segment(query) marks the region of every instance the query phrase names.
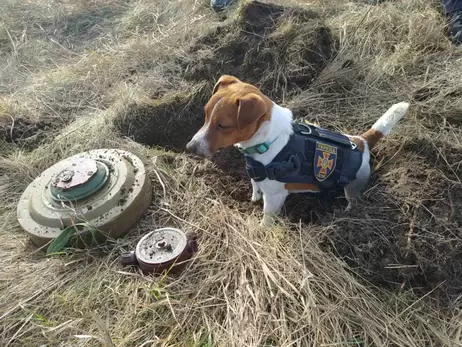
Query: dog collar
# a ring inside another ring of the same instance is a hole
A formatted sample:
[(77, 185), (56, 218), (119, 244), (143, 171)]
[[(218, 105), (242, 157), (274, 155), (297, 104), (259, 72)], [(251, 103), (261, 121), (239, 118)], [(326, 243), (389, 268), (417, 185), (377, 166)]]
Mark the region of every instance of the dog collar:
[(246, 148), (238, 148), (240, 152), (246, 155), (257, 154), (262, 154), (268, 151), (270, 147), (270, 145), (274, 143), (275, 142), (277, 138), (272, 141), (267, 141), (263, 143), (257, 144), (257, 145)]

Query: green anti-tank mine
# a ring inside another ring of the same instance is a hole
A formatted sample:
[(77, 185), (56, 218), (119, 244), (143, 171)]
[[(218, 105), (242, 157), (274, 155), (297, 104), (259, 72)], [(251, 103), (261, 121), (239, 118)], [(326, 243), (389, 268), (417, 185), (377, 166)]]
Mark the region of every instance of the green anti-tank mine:
[(46, 170), (29, 185), (23, 193), (18, 204), (17, 215), (20, 225), (30, 236), (35, 245), (41, 246), (56, 238), (64, 229), (77, 223), (85, 223), (98, 232), (98, 241), (103, 241), (106, 237), (115, 238), (123, 236), (137, 221), (146, 212), (151, 200), (151, 186), (143, 163), (138, 157), (126, 151), (113, 149), (98, 149), (72, 156), (57, 163)]

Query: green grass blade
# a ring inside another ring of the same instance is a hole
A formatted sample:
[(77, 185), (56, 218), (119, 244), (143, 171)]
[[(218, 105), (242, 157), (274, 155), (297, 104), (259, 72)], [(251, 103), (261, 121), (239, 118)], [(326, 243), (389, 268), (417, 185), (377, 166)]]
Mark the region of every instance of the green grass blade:
[(47, 249), (47, 255), (48, 255), (62, 251), (68, 244), (71, 238), (77, 231), (76, 227), (74, 226), (70, 226), (66, 228), (62, 231), (62, 232), (56, 239), (51, 242)]

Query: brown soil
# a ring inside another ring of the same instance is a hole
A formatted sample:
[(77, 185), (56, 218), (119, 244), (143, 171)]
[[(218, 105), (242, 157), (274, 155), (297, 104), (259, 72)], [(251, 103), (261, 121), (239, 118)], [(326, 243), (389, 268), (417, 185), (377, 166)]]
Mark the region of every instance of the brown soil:
[(203, 120), (203, 106), (205, 99), (204, 88), (195, 88), (190, 91), (184, 92), (177, 92), (164, 95), (161, 99), (153, 100), (144, 100), (138, 103), (133, 103), (127, 106), (124, 116), (117, 119), (115, 123), (120, 132), (136, 141), (147, 145), (164, 147), (169, 150), (183, 151), (188, 141), (198, 129), (202, 126)]
[[(187, 50), (188, 54), (177, 59), (183, 70), (183, 78), (192, 84), (190, 89), (172, 93), (155, 100), (130, 105), (124, 116), (119, 118), (117, 125), (122, 133), (141, 143), (175, 149), (183, 150), (186, 143), (203, 123), (203, 108), (216, 81), (223, 74), (231, 74), (247, 82), (256, 84), (277, 100), (281, 98), (280, 90), (295, 91), (308, 86), (323, 69), (334, 53), (334, 41), (329, 30), (315, 12), (289, 7), (285, 7), (254, 1), (242, 7), (238, 18), (214, 29), (198, 38)], [(268, 75), (268, 71), (274, 72)]]
[(307, 87), (325, 66), (334, 53), (334, 41), (329, 30), (316, 13), (311, 11), (290, 7), (286, 7), (254, 1), (242, 7), (238, 19), (217, 27), (194, 42), (188, 50), (187, 58), (180, 62), (185, 68), (184, 76), (187, 80), (213, 83), (223, 74), (230, 74), (254, 84), (267, 91), (268, 95), (276, 100), (280, 99), (282, 90), (296, 90)]
[(50, 132), (60, 125), (55, 121), (54, 122), (48, 121), (42, 121), (34, 122), (24, 118), (16, 119), (14, 121), (6, 117), (5, 120), (0, 122), (0, 138), (9, 143), (13, 143), (24, 148), (33, 148), (48, 137), (50, 137)]

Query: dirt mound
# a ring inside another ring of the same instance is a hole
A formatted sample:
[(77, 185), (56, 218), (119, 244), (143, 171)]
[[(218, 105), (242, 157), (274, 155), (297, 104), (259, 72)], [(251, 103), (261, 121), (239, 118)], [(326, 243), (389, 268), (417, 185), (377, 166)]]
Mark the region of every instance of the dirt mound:
[(118, 117), (114, 123), (122, 134), (131, 138), (138, 142), (152, 146), (160, 146), (170, 150), (183, 151), (185, 146), (192, 136), (203, 125), (203, 104), (206, 97), (205, 89), (200, 86), (188, 91), (182, 91), (165, 94), (163, 97), (153, 100), (145, 99), (130, 103)]
[(201, 36), (176, 61), (183, 69), (183, 78), (193, 84), (190, 89), (167, 94), (158, 99), (130, 105), (128, 110), (116, 121), (122, 133), (141, 143), (182, 150), (189, 139), (200, 127), (203, 117), (203, 108), (217, 79), (224, 74), (232, 74), (247, 82), (256, 84), (264, 90), (267, 95), (279, 101), (282, 89), (288, 92), (307, 87), (322, 70), (332, 56), (334, 43), (329, 30), (316, 13), (308, 10), (262, 3), (255, 1), (242, 5), (235, 18)]
[(185, 78), (192, 81), (215, 81), (223, 74), (231, 74), (247, 82), (255, 84), (262, 88), (272, 98), (280, 99), (282, 90), (289, 91), (307, 87), (325, 66), (328, 60), (332, 57), (334, 42), (330, 32), (317, 13), (303, 9), (266, 4), (255, 1), (243, 5), (239, 10), (238, 17), (231, 21), (215, 28), (192, 44), (188, 51), (188, 58), (181, 63), (185, 68)]
[[(462, 269), (462, 221), (461, 208), (462, 186), (458, 180), (462, 173), (458, 165), (448, 163), (460, 163), (461, 151), (447, 142), (437, 141), (410, 135), (408, 138), (400, 137), (401, 143), (391, 147), (387, 156), (396, 153), (396, 157), (375, 172), (360, 208), (349, 214), (324, 222), (333, 229), (326, 237), (326, 247), (343, 259), (361, 274), (373, 282), (395, 288), (409, 288), (420, 295), (429, 294), (439, 304), (446, 304), (455, 300), (458, 296), (462, 287), (461, 277)], [(381, 162), (385, 158), (380, 155), (375, 159)]]
[[(122, 134), (131, 138), (138, 142), (152, 146), (160, 146), (170, 150), (183, 151), (186, 144), (203, 124), (203, 108), (209, 97), (214, 83), (223, 74), (231, 74), (247, 82), (256, 84), (269, 96), (276, 100), (281, 100), (283, 89), (286, 93), (295, 92), (310, 85), (314, 78), (319, 75), (334, 53), (334, 41), (328, 29), (317, 13), (303, 9), (262, 3), (255, 1), (241, 5), (238, 11), (236, 17), (204, 34), (195, 41), (176, 62), (183, 67), (183, 78), (193, 85), (187, 90), (169, 93), (158, 99), (152, 100), (143, 100), (129, 105), (122, 115), (116, 120), (116, 124)], [(234, 199), (241, 202), (249, 200), (251, 194), (248, 183), (243, 184), (237, 183), (247, 179), (243, 155), (234, 149), (228, 149), (219, 153), (212, 159), (216, 165), (218, 172), (195, 172), (206, 177), (216, 176), (215, 182), (219, 191), (226, 192)], [(295, 206), (301, 206), (297, 197), (291, 202)]]
[(5, 117), (0, 118), (0, 139), (2, 139), (9, 143), (13, 143), (24, 148), (30, 148), (34, 147), (43, 140), (50, 136), (50, 132), (57, 128), (56, 122), (46, 121), (42, 121), (34, 122), (24, 118), (16, 119)]

